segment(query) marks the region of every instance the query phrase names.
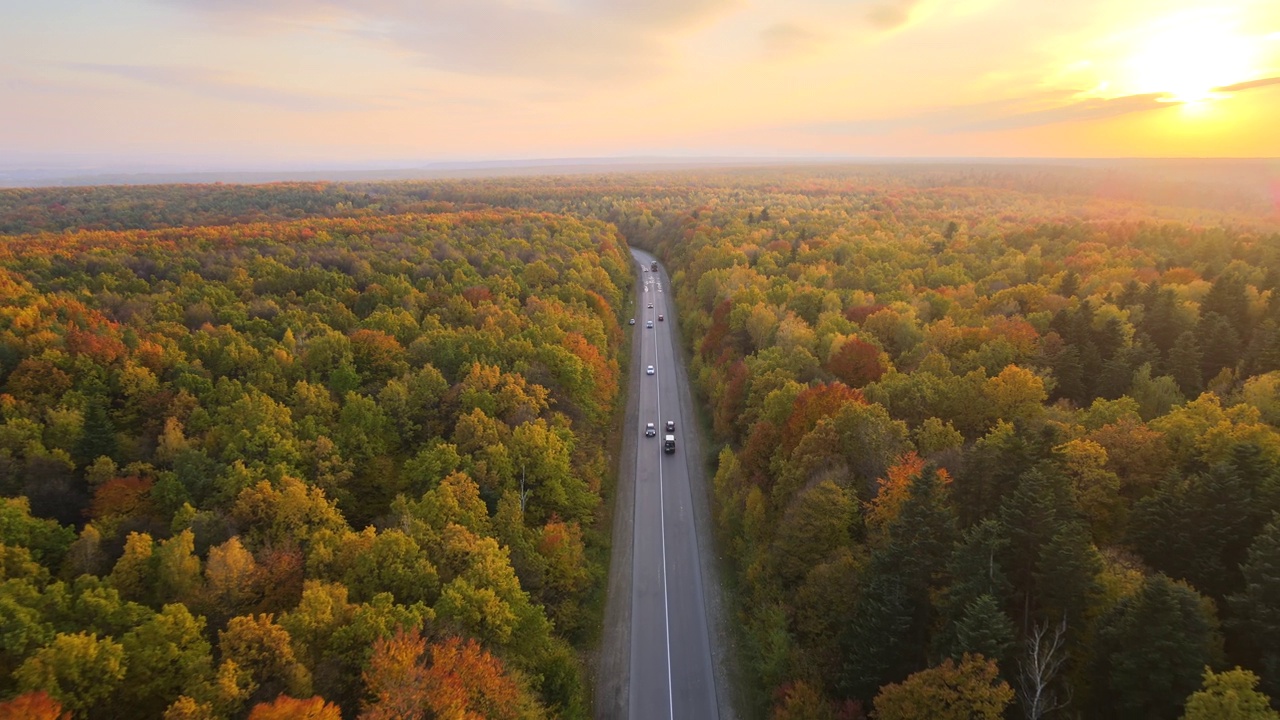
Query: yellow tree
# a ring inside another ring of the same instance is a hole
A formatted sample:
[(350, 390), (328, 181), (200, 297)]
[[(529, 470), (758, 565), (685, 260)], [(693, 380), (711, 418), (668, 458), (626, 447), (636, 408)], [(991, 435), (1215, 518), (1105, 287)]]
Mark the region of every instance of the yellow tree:
[(1187, 701), (1183, 720), (1280, 720), (1280, 714), (1271, 709), (1271, 699), (1255, 689), (1260, 679), (1253, 673), (1238, 667), (1233, 670), (1216, 673), (1206, 667), (1202, 689), (1192, 694)]
[(890, 684), (881, 688), (874, 701), (873, 719), (880, 720), (999, 720), (1014, 697), (1014, 691), (1005, 681), (1001, 680), (995, 662), (978, 655), (965, 654), (959, 664), (948, 658), (941, 665), (913, 674), (901, 683)]

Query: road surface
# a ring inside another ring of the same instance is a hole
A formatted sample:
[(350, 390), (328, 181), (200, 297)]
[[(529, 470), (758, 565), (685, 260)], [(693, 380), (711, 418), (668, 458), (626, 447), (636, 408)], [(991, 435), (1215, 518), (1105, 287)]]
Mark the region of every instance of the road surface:
[[(627, 421), (624, 432), (635, 432), (636, 440), (623, 446), (635, 448), (633, 473), (622, 472), (634, 478), (630, 552), (615, 552), (614, 560), (630, 558), (629, 619), (614, 617), (629, 626), (625, 713), (631, 719), (710, 720), (720, 718), (703, 568), (707, 550), (698, 544), (711, 542), (707, 530), (699, 537), (691, 475), (702, 482), (696, 442), (685, 442), (696, 420), (685, 374), (677, 371), (677, 350), (673, 329), (674, 306), (664, 272), (642, 271), (635, 328), (639, 361), (632, 371), (639, 375), (635, 418)], [(675, 420), (676, 451), (673, 455), (662, 452), (667, 420)], [(598, 715), (611, 716), (623, 709), (617, 701), (612, 709), (598, 706)], [(647, 269), (653, 257), (633, 249), (637, 260)], [(644, 437), (644, 426), (651, 421), (658, 427), (657, 437)], [(646, 375), (648, 365), (654, 365), (655, 375)]]

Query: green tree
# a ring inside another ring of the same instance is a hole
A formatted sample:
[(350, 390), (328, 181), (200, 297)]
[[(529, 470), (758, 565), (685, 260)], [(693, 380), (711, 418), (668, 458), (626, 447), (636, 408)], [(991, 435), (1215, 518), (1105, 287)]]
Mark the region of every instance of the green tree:
[(161, 603), (179, 602), (188, 604), (195, 601), (202, 584), (200, 559), (194, 554), (194, 534), (189, 530), (184, 530), (157, 545), (153, 554), (156, 567), (156, 598)]
[(54, 569), (60, 566), (76, 536), (74, 528), (61, 526), (54, 520), (32, 517), (30, 510), (30, 502), (24, 497), (8, 498), (0, 497), (0, 543), (29, 549), (36, 560)]
[(409, 605), (418, 602), (433, 602), (438, 592), (440, 584), (437, 570), (417, 542), (400, 530), (390, 529), (378, 533), (371, 527), (357, 535), (350, 535), (341, 545), (336, 563), (341, 569), (342, 580), (356, 600), (368, 600), (380, 592), (391, 592), (399, 603)]
[(1245, 281), (1236, 272), (1228, 271), (1221, 274), (1216, 278), (1200, 304), (1201, 315), (1207, 315), (1211, 313), (1221, 316), (1236, 332), (1242, 338), (1247, 338), (1250, 326), (1249, 317), (1249, 302)]
[(1144, 559), (1155, 568), (1175, 578), (1185, 579), (1198, 589), (1219, 600), (1239, 589), (1242, 579), (1239, 567), (1252, 540), (1267, 520), (1266, 505), (1257, 485), (1246, 478), (1234, 464), (1223, 463), (1186, 478), (1171, 476), (1151, 495), (1139, 501), (1132, 512), (1128, 540)]
[(88, 399), (85, 405), (82, 430), (73, 455), (78, 466), (86, 466), (102, 457), (114, 458), (118, 450), (116, 429), (109, 415), (109, 400), (101, 396), (95, 396)]
[(203, 697), (211, 693), (208, 684), (213, 680), (213, 665), (210, 644), (204, 634), (205, 618), (192, 616), (182, 604), (170, 604), (146, 622), (125, 634), (121, 642), (129, 662), (120, 694), (121, 708), (142, 716), (157, 716), (180, 695)]
[(1196, 328), (1196, 334), (1203, 352), (1201, 363), (1201, 377), (1206, 378), (1213, 378), (1224, 368), (1235, 368), (1243, 351), (1243, 345), (1239, 331), (1223, 316), (1213, 311), (1204, 314)]
[(1199, 687), (1203, 668), (1220, 662), (1221, 642), (1211, 604), (1196, 592), (1161, 575), (1147, 577), (1137, 593), (1120, 601), (1098, 620), (1092, 671), (1093, 712), (1099, 718), (1178, 718), (1188, 697)]
[(984, 594), (968, 604), (955, 624), (954, 631), (955, 644), (947, 654), (951, 657), (958, 659), (967, 653), (979, 655), (997, 660), (1007, 658), (1014, 642), (1015, 634), (1013, 623), (993, 596)]
[(843, 689), (854, 697), (867, 698), (881, 685), (902, 680), (910, 673), (924, 666), (929, 634), (935, 622), (931, 596), (940, 590), (945, 566), (955, 539), (955, 518), (945, 499), (945, 487), (932, 468), (927, 468), (912, 479), (909, 495), (897, 516), (887, 527), (887, 542), (873, 550), (854, 611), (854, 620), (845, 631), (842, 645), (845, 661), (841, 681)]
[(1186, 330), (1181, 334), (1170, 352), (1168, 364), (1169, 372), (1183, 394), (1190, 397), (1196, 397), (1203, 388), (1202, 364), (1203, 360), (1203, 354), (1196, 334)]
[(102, 712), (118, 690), (126, 672), (125, 648), (109, 638), (99, 638), (95, 633), (58, 634), (52, 642), (27, 659), (13, 674), (21, 692), (44, 690), (74, 713), (90, 716)]
[(1100, 591), (1097, 577), (1102, 569), (1102, 562), (1098, 552), (1089, 539), (1087, 528), (1083, 522), (1064, 522), (1042, 548), (1036, 561), (1035, 579), (1037, 603), (1043, 615), (1053, 620), (1064, 619), (1071, 623), (1078, 623), (1087, 617)]
[(788, 586), (797, 585), (812, 567), (826, 560), (832, 552), (850, 543), (850, 528), (856, 512), (853, 499), (846, 490), (829, 480), (825, 480), (800, 493), (785, 511), (779, 525), (771, 554), (781, 580)]
[(1187, 699), (1183, 720), (1280, 720), (1280, 714), (1271, 708), (1271, 699), (1266, 695), (1257, 691), (1258, 677), (1252, 673), (1238, 667), (1233, 670), (1216, 673), (1206, 667), (1204, 671), (1204, 681), (1202, 687)]
[[(1264, 671), (1264, 678), (1274, 678), (1280, 670), (1280, 515), (1276, 515), (1254, 540), (1240, 569), (1243, 576), (1243, 589), (1229, 598), (1229, 604), (1234, 616), (1231, 623), (1242, 645), (1249, 648), (1255, 661)], [(1265, 681), (1268, 692), (1280, 691), (1280, 682)]]

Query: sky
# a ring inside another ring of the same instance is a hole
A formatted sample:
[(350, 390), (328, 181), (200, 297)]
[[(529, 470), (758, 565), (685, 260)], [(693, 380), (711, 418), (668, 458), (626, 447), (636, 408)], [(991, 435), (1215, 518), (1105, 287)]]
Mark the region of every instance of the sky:
[(237, 166), (410, 166), (422, 162), (600, 157), (1280, 157), (1280, 1), (1264, 0), (43, 0), (0, 0), (0, 164), (38, 166), (71, 163)]

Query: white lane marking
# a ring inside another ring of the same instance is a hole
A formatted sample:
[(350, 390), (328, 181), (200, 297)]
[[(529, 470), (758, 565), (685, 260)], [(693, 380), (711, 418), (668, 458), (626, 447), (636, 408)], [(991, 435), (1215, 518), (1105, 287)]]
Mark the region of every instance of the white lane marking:
[[(664, 616), (667, 672), (669, 703), (669, 717), (674, 720), (674, 706), (672, 680), (669, 616), (667, 580), (667, 563), (665, 549), (665, 509), (663, 475), (662, 468), (665, 451), (660, 449), (659, 464), (660, 519), (662, 557), (662, 579), (664, 606)], [(660, 385), (660, 379), (655, 375), (655, 385), (657, 392), (657, 406), (658, 422), (662, 424)], [(658, 350), (658, 333), (654, 333), (655, 362), (657, 362)]]

